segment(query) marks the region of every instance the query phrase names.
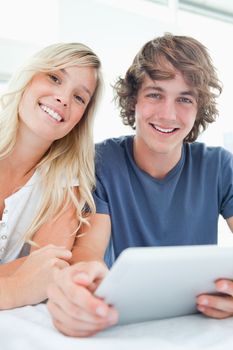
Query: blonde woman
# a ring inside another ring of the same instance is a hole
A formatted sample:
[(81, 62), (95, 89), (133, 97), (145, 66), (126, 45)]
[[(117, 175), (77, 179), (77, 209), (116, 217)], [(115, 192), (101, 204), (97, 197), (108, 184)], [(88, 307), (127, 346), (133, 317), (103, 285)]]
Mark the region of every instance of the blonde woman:
[(49, 46), (34, 55), (16, 74), (9, 83), (8, 90), (1, 98), (0, 125), (0, 310), (40, 302), (46, 299), (46, 289), (56, 268), (62, 269), (70, 264), (72, 260), (71, 250), (80, 224), (86, 221), (85, 208), (90, 208), (88, 212), (95, 212), (95, 207), (91, 193), (94, 183), (94, 150), (92, 133), (93, 125), (93, 115), (101, 88), (100, 61), (90, 48), (80, 43), (62, 43)]

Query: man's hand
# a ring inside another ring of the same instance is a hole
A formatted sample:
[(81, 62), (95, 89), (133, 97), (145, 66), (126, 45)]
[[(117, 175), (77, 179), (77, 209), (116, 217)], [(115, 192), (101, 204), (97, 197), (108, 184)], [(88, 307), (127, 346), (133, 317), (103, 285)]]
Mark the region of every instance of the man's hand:
[(197, 297), (197, 309), (201, 312), (207, 316), (214, 318), (221, 319), (233, 316), (233, 281), (229, 280), (219, 280), (215, 283), (217, 292), (224, 293), (217, 295), (209, 295), (203, 294)]
[(54, 281), (48, 288), (48, 309), (52, 316), (53, 322), (56, 328), (64, 334), (67, 335), (77, 337), (83, 337), (90, 336), (115, 324), (118, 320), (118, 315), (116, 310), (112, 307), (108, 305), (102, 300), (94, 296), (93, 293), (100, 282), (108, 272), (107, 268), (102, 263), (95, 261), (90, 262), (81, 262), (62, 270), (57, 270), (55, 274)]

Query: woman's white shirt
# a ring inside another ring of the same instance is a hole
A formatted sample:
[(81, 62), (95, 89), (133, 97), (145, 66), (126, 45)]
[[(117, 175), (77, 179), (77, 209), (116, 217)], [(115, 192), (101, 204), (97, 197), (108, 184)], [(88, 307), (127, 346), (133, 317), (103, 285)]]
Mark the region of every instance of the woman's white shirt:
[(6, 199), (4, 200), (5, 207), (3, 213), (2, 219), (0, 222), (0, 263), (6, 263), (17, 258), (25, 242), (25, 234), (35, 216), (42, 197), (42, 194), (40, 182), (40, 174), (38, 169), (25, 185)]
[[(25, 234), (36, 214), (42, 199), (42, 189), (40, 172), (38, 168), (33, 175), (23, 187), (4, 200), (5, 207), (3, 213), (2, 220), (0, 220), (0, 264), (6, 263), (16, 259), (20, 254), (25, 242)], [(78, 181), (77, 179), (73, 181), (73, 186), (78, 186)]]

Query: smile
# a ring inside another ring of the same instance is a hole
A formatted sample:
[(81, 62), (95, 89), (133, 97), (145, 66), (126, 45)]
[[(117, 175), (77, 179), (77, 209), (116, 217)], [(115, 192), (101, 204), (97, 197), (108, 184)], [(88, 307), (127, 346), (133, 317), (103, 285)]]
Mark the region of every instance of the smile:
[(153, 125), (155, 124), (150, 123), (150, 124), (153, 128), (161, 133), (170, 134), (176, 131), (177, 130), (179, 129), (177, 128), (163, 128)]
[(63, 120), (63, 119), (60, 114), (56, 112), (49, 107), (40, 103), (39, 104), (40, 108), (45, 112), (51, 117), (55, 120), (59, 122), (62, 122)]

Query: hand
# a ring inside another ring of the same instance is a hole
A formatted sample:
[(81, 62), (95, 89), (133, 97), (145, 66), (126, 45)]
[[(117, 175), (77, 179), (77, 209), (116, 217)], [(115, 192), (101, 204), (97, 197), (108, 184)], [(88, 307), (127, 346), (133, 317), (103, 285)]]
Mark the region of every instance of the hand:
[(98, 332), (117, 323), (118, 319), (117, 311), (112, 307), (108, 305), (102, 300), (94, 296), (93, 293), (108, 271), (106, 267), (102, 263), (95, 261), (91, 262), (81, 262), (76, 264), (61, 271), (57, 271), (55, 275), (55, 283), (51, 284), (48, 289), (48, 309), (52, 316), (55, 327), (65, 335), (83, 337), (93, 335)]
[(68, 260), (72, 258), (72, 253), (63, 247), (52, 245), (48, 245), (40, 249), (33, 251), (16, 271), (6, 279), (6, 289), (7, 299), (9, 304), (7, 308), (11, 308), (31, 304), (39, 303), (47, 298), (47, 289), (48, 285), (53, 279), (55, 269), (62, 269), (69, 266)]
[(221, 319), (233, 316), (233, 281), (229, 280), (219, 280), (215, 283), (217, 292), (222, 293), (218, 295), (209, 295), (203, 294), (197, 297), (197, 309), (201, 312), (207, 316), (214, 318)]

